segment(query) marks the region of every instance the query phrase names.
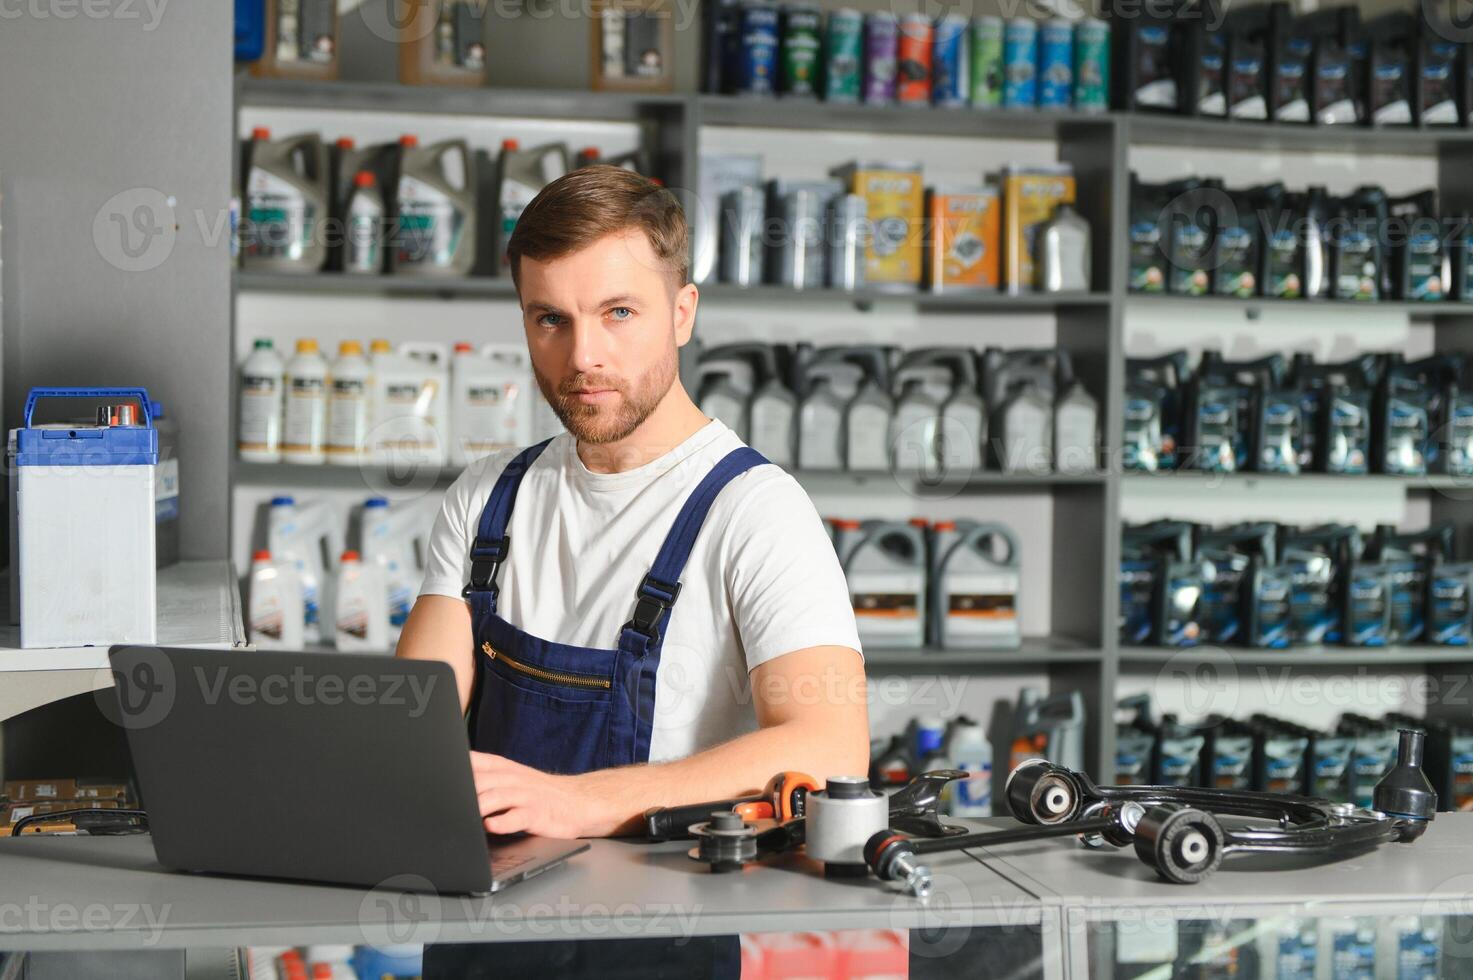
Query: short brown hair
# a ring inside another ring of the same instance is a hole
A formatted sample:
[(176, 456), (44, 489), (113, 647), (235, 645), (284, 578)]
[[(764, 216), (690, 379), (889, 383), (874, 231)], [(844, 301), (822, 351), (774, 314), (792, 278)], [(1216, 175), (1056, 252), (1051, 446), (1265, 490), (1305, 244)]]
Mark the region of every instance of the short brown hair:
[(673, 194), (652, 180), (612, 165), (594, 165), (573, 170), (544, 187), (522, 212), (507, 245), (508, 266), (515, 285), (518, 280), (520, 259), (549, 260), (572, 254), (606, 235), (636, 227), (644, 230), (656, 255), (666, 264), (680, 287), (689, 281), (689, 234), (683, 210)]

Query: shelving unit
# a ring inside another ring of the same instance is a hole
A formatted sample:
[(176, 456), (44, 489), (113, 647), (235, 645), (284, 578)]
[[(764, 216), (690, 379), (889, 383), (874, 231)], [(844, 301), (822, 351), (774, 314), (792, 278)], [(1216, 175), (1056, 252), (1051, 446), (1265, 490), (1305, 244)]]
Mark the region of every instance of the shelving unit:
[[(230, 561), (183, 561), (157, 571), (158, 645), (228, 650), (246, 646), (239, 590)], [(21, 648), (18, 627), (8, 625), (9, 615), (0, 617), (7, 625), (0, 626), (0, 720), (62, 697), (110, 685), (106, 645), (71, 648)], [(8, 590), (0, 590), (0, 605), (8, 606)]]
[[(698, 187), (702, 134), (754, 130), (841, 140), (848, 134), (992, 142), (1050, 144), (1057, 159), (1075, 167), (1078, 207), (1094, 231), (1092, 291), (1078, 295), (908, 294), (700, 285), (704, 311), (787, 309), (798, 315), (900, 310), (919, 316), (978, 317), (978, 345), (1032, 346), (1029, 335), (1007, 329), (1009, 316), (1053, 317), (1055, 342), (1071, 352), (1076, 372), (1101, 404), (1103, 459), (1118, 467), (1128, 310), (1166, 311), (1189, 322), (1196, 312), (1243, 313), (1238, 330), (1251, 332), (1260, 314), (1332, 310), (1337, 324), (1392, 315), (1431, 329), (1438, 350), (1461, 346), (1462, 329), (1473, 324), (1473, 303), (1323, 303), (1206, 297), (1147, 296), (1126, 292), (1126, 213), (1132, 147), (1175, 147), (1293, 154), (1410, 155), (1434, 159), (1444, 210), (1473, 208), (1473, 187), (1465, 180), (1473, 157), (1473, 130), (1426, 128), (1363, 129), (1216, 122), (1168, 116), (883, 108), (692, 94), (654, 96), (576, 92), (415, 90), (389, 85), (283, 83), (248, 80), (238, 86), (238, 107), (637, 122), (659, 176), (676, 190)], [(1083, 690), (1090, 715), (1087, 752), (1093, 770), (1107, 781), (1113, 774), (1114, 732), (1112, 709), (1120, 676), (1227, 655), (1240, 665), (1435, 671), (1473, 662), (1473, 652), (1429, 647), (1383, 650), (1322, 649), (1201, 653), (1121, 647), (1117, 638), (1119, 536), (1124, 496), (1144, 488), (1180, 487), (1186, 507), (1211, 485), (1262, 488), (1269, 496), (1288, 489), (1332, 497), (1349, 486), (1421, 499), (1433, 516), (1473, 524), (1473, 503), (1459, 499), (1467, 481), (1448, 477), (1358, 477), (1172, 474), (1123, 474), (1115, 468), (1083, 476), (977, 473), (934, 489), (941, 495), (1000, 495), (1049, 498), (1051, 552), (1038, 560), (1049, 568), (1050, 636), (1027, 639), (1021, 652), (872, 651), (867, 664), (872, 673), (958, 673), (1006, 676), (1025, 668), (1047, 675), (1051, 688)], [(288, 276), (243, 272), (236, 279), (239, 292), (513, 300), (508, 279), (399, 280), (393, 277)], [(234, 465), (234, 486), (368, 486), (383, 476), (350, 469)], [(799, 474), (811, 493), (873, 492), (903, 484), (890, 474)], [(922, 337), (898, 336), (892, 341), (908, 347), (927, 343)], [(442, 487), (456, 475), (447, 467), (431, 481)]]

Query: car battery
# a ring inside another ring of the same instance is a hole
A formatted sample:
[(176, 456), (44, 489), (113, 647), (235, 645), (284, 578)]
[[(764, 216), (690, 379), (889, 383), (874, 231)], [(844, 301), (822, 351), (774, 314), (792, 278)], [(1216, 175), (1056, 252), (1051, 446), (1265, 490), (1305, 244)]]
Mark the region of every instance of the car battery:
[[(13, 545), (17, 554), (21, 646), (28, 648), (156, 642), (156, 524), (159, 472), (159, 443), (147, 390), (140, 388), (33, 388), (25, 403), (23, 427), (13, 432), (16, 476), (12, 483)], [(92, 421), (36, 422), (37, 403), (64, 400), (69, 406), (87, 402), (96, 411)]]

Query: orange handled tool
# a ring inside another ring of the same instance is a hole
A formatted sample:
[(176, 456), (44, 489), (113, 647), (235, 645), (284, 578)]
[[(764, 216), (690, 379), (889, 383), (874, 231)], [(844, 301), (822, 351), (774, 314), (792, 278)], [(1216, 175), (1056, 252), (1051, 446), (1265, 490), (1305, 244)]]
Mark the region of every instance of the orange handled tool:
[(689, 838), (688, 827), (693, 824), (707, 822), (715, 811), (735, 811), (746, 821), (775, 820), (779, 823), (805, 815), (807, 793), (821, 788), (819, 782), (804, 772), (786, 771), (773, 775), (760, 795), (674, 807), (658, 807), (645, 811), (646, 840), (656, 842)]

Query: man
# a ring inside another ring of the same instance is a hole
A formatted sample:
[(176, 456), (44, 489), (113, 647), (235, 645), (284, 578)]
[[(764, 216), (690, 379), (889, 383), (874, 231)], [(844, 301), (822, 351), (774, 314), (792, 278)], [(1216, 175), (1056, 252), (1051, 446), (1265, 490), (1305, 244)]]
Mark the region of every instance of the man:
[[(868, 770), (868, 727), (858, 635), (841, 568), (812, 503), (793, 479), (748, 448), (722, 422), (705, 418), (678, 380), (678, 349), (692, 337), (699, 292), (688, 280), (687, 223), (673, 195), (634, 173), (600, 165), (577, 170), (548, 185), (522, 212), (507, 249), (537, 383), (568, 431), (545, 445), (502, 453), (472, 465), (450, 489), (431, 538), (425, 580), (399, 643), (398, 656), (450, 661), (469, 722), (476, 787), (487, 831), (573, 837), (632, 833), (644, 809), (750, 794), (781, 770), (798, 770), (824, 778)], [(678, 952), (662, 941), (644, 940), (655, 958), (640, 968), (627, 943), (599, 962), (599, 976), (633, 964), (632, 976), (685, 955), (675, 975), (724, 975), (735, 966), (735, 942), (685, 943)], [(513, 949), (487, 950), (505, 976)], [(592, 964), (578, 958), (558, 971)]]

